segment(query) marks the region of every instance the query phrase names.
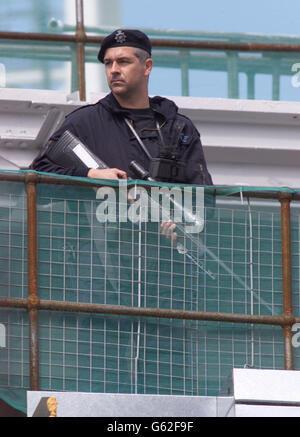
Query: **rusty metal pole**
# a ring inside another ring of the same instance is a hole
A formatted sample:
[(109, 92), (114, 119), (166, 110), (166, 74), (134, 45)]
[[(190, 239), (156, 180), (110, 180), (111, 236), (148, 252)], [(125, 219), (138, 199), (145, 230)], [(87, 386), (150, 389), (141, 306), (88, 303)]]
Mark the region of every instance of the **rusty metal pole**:
[[(258, 52), (262, 51), (271, 52), (281, 52), (300, 53), (300, 44), (276, 43), (239, 43), (219, 41), (207, 41), (175, 39), (159, 38), (155, 38), (151, 40), (153, 47), (163, 48), (167, 48), (201, 50), (212, 50), (227, 51), (231, 50), (235, 51), (252, 52)], [(66, 34), (60, 33), (58, 34), (8, 31), (0, 31), (0, 39), (3, 39), (28, 41), (71, 42), (75, 42), (80, 39), (73, 34)], [(105, 36), (86, 35), (84, 33), (82, 40), (83, 43), (100, 44), (103, 40)], [(78, 3), (78, 11), (82, 10), (80, 5), (81, 1), (76, 0)]]
[(282, 247), (282, 268), (283, 290), (283, 315), (284, 323), (283, 327), (284, 335), (284, 366), (286, 370), (294, 370), (294, 358), (292, 342), (292, 326), (295, 321), (293, 314), (292, 299), (292, 280), (291, 257), (291, 246), (290, 223), (290, 202), (292, 198), (291, 194), (287, 193), (280, 193), (279, 198), (281, 205), (281, 225)]
[(76, 0), (76, 41), (77, 63), (78, 87), (80, 96), (80, 100), (84, 101), (86, 98), (85, 73), (85, 41), (86, 37), (84, 29), (84, 17), (83, 0)]
[(29, 328), (30, 354), (30, 386), (31, 390), (39, 390), (39, 354), (38, 331), (38, 317), (39, 303), (37, 273), (37, 228), (36, 205), (36, 185), (38, 177), (36, 173), (30, 173), (26, 175), (25, 180), (27, 196), (27, 232), (28, 272), (28, 306)]

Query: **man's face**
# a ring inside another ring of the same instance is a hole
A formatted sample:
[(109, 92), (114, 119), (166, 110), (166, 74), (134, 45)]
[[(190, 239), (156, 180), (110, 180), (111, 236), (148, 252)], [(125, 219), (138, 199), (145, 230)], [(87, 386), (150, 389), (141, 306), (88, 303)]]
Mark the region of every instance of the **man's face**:
[(106, 50), (104, 58), (104, 62), (108, 85), (112, 92), (117, 95), (124, 96), (129, 96), (139, 91), (145, 86), (152, 67), (152, 61), (150, 58), (141, 64), (140, 60), (135, 55), (135, 48), (131, 47), (113, 47)]

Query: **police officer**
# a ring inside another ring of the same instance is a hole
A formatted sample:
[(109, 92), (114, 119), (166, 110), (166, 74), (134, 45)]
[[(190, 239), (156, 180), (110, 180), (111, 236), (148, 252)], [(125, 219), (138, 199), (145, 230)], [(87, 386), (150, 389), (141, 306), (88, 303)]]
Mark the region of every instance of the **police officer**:
[[(98, 56), (99, 61), (104, 64), (108, 84), (111, 91), (108, 95), (95, 104), (83, 106), (69, 114), (59, 129), (53, 135), (32, 164), (31, 168), (40, 171), (84, 177), (108, 179), (135, 177), (130, 168), (130, 163), (134, 160), (148, 170), (152, 159), (157, 157), (164, 146), (172, 141), (175, 120), (181, 121), (182, 127), (177, 142), (181, 162), (185, 162), (186, 166), (180, 182), (207, 185), (212, 185), (212, 180), (208, 171), (198, 131), (188, 118), (178, 113), (178, 109), (174, 102), (168, 99), (158, 96), (150, 98), (148, 94), (148, 83), (153, 64), (151, 56), (152, 47), (149, 38), (141, 31), (129, 29), (118, 29), (109, 35), (103, 40)], [(53, 141), (57, 141), (65, 130), (69, 130), (88, 146), (91, 151), (101, 158), (109, 167), (108, 169), (80, 169), (73, 167), (62, 167), (51, 160), (46, 154)]]

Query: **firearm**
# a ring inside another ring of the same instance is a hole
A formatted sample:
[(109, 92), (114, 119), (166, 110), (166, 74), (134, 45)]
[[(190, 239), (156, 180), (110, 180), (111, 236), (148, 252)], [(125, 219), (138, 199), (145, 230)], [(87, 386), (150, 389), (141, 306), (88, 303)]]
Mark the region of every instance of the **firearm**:
[(58, 165), (67, 168), (71, 166), (83, 169), (89, 168), (100, 169), (105, 169), (109, 167), (99, 158), (86, 147), (84, 143), (68, 130), (66, 130), (57, 141), (51, 144), (46, 153), (49, 158)]
[[(181, 224), (176, 224), (176, 227), (182, 232), (184, 236), (192, 242), (196, 247), (200, 249), (200, 253), (202, 252), (207, 254), (216, 262), (228, 273), (235, 278), (238, 283), (243, 287), (261, 303), (272, 312), (272, 307), (266, 302), (251, 288), (231, 269), (221, 260), (202, 242), (187, 232)], [(176, 247), (178, 253), (185, 255), (197, 266), (212, 279), (216, 279), (216, 275), (204, 267), (203, 263), (196, 259), (183, 244), (177, 242)], [(150, 181), (154, 182), (156, 180), (151, 177), (149, 172), (143, 168), (140, 164), (133, 160), (130, 164), (130, 168), (135, 174), (138, 178), (146, 181)], [(194, 215), (189, 212), (185, 211), (185, 216), (188, 216), (189, 219), (197, 225), (197, 219)], [(182, 206), (178, 204), (175, 200), (170, 198), (173, 203), (174, 207), (182, 209)], [(163, 206), (159, 205), (158, 206), (163, 209)]]
[[(74, 166), (88, 168), (104, 169), (109, 168), (106, 163), (99, 158), (88, 149), (85, 144), (69, 131), (67, 129), (62, 135), (47, 151), (47, 156), (56, 163), (64, 167), (70, 167), (70, 163)], [(272, 308), (265, 302), (236, 274), (208, 248), (198, 239), (186, 232), (185, 227), (177, 223), (176, 226), (188, 240), (195, 244), (196, 247), (200, 249), (200, 253), (206, 253), (226, 271), (236, 279), (238, 283), (257, 298), (257, 300), (263, 304), (272, 312)], [(176, 248), (179, 254), (187, 256), (192, 262), (212, 279), (216, 279), (216, 275), (204, 267), (203, 263), (193, 256), (193, 254), (182, 244), (176, 241)], [(152, 182), (159, 181), (150, 175), (149, 171), (145, 170), (142, 166), (135, 161), (132, 161), (129, 166), (138, 179)], [(202, 223), (197, 223), (197, 218), (189, 211), (184, 211), (185, 217), (188, 217), (190, 222), (202, 227)], [(175, 208), (180, 208), (182, 211), (182, 205), (179, 205), (172, 197), (170, 199)], [(158, 203), (158, 208), (163, 209), (163, 207)]]
[[(210, 271), (204, 267), (203, 263), (196, 259), (183, 244), (177, 241), (175, 246), (179, 254), (185, 255), (198, 267), (209, 276), (213, 279), (216, 279), (214, 274)], [(185, 218), (187, 218), (189, 222), (192, 222), (197, 228), (202, 229), (203, 227), (203, 222), (198, 219), (192, 212), (183, 208), (181, 204), (178, 204), (174, 198), (170, 195), (170, 201), (175, 209), (179, 210), (181, 214), (184, 213)], [(135, 161), (132, 161), (129, 166), (132, 171), (136, 176), (139, 179), (153, 182), (157, 180), (151, 177), (149, 172), (143, 168), (140, 164)], [(185, 230), (184, 226), (179, 223), (176, 223), (176, 228), (179, 229), (184, 236), (198, 247), (202, 252), (203, 246), (200, 241)], [(160, 208), (163, 212), (164, 206), (157, 203), (158, 208)], [(150, 200), (153, 201), (153, 199)]]

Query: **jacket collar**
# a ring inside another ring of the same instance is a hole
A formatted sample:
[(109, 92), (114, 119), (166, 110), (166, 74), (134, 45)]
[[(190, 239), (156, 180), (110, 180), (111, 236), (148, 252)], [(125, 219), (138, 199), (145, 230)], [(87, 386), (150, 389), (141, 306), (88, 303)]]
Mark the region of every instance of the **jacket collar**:
[[(166, 98), (158, 96), (153, 97), (149, 97), (150, 107), (157, 113), (162, 116), (165, 120), (169, 119), (173, 119), (177, 114), (178, 108), (174, 102)], [(120, 105), (112, 93), (110, 93), (98, 102), (98, 103), (104, 106), (109, 112), (117, 114), (125, 117), (130, 115), (130, 111), (125, 108), (121, 107)]]

